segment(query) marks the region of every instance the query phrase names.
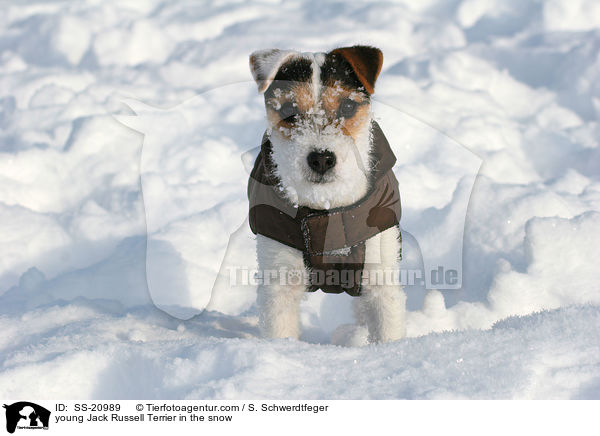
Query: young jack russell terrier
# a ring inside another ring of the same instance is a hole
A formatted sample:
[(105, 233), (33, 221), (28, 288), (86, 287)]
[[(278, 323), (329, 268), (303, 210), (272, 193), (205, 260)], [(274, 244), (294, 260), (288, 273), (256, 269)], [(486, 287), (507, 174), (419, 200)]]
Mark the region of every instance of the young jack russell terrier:
[(385, 280), (384, 271), (397, 271), (401, 248), (399, 221), (401, 212), (398, 184), (392, 170), (395, 158), (379, 126), (372, 118), (370, 98), (384, 59), (379, 49), (366, 46), (336, 48), (328, 53), (307, 53), (273, 49), (256, 51), (250, 55), (250, 68), (259, 90), (264, 95), (268, 124), (248, 185), (251, 230), (257, 235), (257, 256), (260, 271), (273, 273), (258, 288), (259, 324), (264, 335), (271, 338), (300, 337), (299, 304), (305, 292), (319, 290), (335, 293), (346, 292), (355, 297), (354, 308), (358, 324), (368, 327), (370, 342), (394, 341), (405, 336), (405, 295), (397, 280)]

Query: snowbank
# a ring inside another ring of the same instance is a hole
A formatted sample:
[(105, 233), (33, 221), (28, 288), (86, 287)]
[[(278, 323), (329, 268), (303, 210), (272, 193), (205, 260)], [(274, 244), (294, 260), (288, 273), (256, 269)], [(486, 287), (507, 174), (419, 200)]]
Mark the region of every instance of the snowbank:
[(33, 311), (22, 316), (0, 317), (0, 326), (4, 332), (2, 351), (4, 358), (0, 381), (3, 396), (10, 398), (32, 397), (42, 399), (195, 399), (305, 398), (310, 399), (426, 399), (453, 398), (542, 399), (599, 398), (600, 356), (598, 352), (600, 308), (575, 306), (522, 317), (511, 317), (495, 325), (491, 330), (436, 333), (389, 344), (350, 348), (286, 340), (256, 340), (256, 320), (207, 312), (193, 321), (180, 322), (153, 309), (138, 310), (126, 313), (108, 305), (76, 302)]

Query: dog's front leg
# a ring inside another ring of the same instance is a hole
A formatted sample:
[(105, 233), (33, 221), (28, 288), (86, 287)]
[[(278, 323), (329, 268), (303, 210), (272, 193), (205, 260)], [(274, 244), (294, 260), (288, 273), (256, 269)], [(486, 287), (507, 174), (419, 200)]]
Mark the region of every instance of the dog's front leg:
[(405, 319), (406, 303), (406, 296), (400, 284), (394, 283), (391, 279), (392, 272), (397, 273), (401, 245), (398, 227), (393, 227), (366, 241), (366, 252), (365, 263), (370, 266), (368, 283), (363, 283), (360, 296), (354, 301), (354, 310), (358, 323), (368, 327), (370, 342), (386, 342), (393, 341), (403, 338), (406, 334), (406, 323)]
[(299, 312), (300, 301), (305, 291), (303, 287), (295, 286), (261, 285), (258, 289), (257, 303), (259, 311), (259, 326), (264, 337), (275, 338), (299, 338), (300, 333)]
[(367, 326), (369, 333), (369, 341), (374, 343), (395, 341), (406, 336), (405, 317), (405, 311), (406, 297), (401, 287), (392, 285), (377, 285), (375, 286), (363, 286), (361, 296), (356, 299), (354, 304), (354, 308), (358, 323)]
[(277, 338), (298, 338), (300, 334), (299, 309), (301, 299), (305, 295), (306, 287), (304, 283), (304, 264), (301, 252), (258, 234), (257, 239), (257, 254), (259, 267), (263, 278), (263, 283), (258, 287), (257, 296), (257, 304), (259, 315), (259, 326), (264, 337)]

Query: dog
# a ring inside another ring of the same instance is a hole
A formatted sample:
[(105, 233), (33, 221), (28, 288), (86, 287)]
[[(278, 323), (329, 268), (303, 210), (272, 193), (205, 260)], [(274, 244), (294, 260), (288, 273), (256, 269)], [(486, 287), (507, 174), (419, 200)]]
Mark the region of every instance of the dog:
[(250, 225), (256, 236), (258, 265), (264, 279), (257, 289), (259, 324), (263, 336), (271, 338), (300, 338), (299, 303), (307, 291), (346, 292), (356, 297), (353, 303), (357, 324), (368, 328), (368, 341), (374, 343), (394, 341), (404, 337), (406, 296), (398, 280), (381, 281), (381, 271), (397, 271), (401, 250), (399, 187), (392, 170), (395, 158), (371, 112), (371, 99), (384, 57), (378, 48), (357, 45), (335, 49), (326, 53), (311, 53), (274, 49), (256, 51), (250, 55), (250, 71), (264, 99), (268, 126), (249, 181)]

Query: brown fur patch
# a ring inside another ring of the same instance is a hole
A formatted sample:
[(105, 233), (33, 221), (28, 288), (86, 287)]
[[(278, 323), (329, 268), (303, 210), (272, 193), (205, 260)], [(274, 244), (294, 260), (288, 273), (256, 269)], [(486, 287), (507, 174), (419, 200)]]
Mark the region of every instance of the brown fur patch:
[(379, 49), (373, 47), (359, 46), (346, 47), (335, 49), (331, 53), (341, 55), (351, 66), (359, 80), (369, 94), (373, 94), (375, 82), (381, 70), (383, 62), (383, 55)]
[[(370, 121), (369, 115), (370, 105), (368, 99), (361, 93), (337, 83), (329, 83), (323, 88), (319, 102), (321, 107), (325, 110), (329, 125), (339, 123), (338, 116), (339, 106), (344, 99), (350, 99), (360, 104), (354, 116), (345, 120), (341, 126), (342, 133), (356, 139), (360, 133)], [(284, 128), (280, 130), (286, 138), (290, 138), (291, 129), (295, 128), (294, 124), (282, 119), (275, 107), (279, 107), (287, 102), (296, 103), (301, 115), (302, 116), (314, 106), (313, 91), (310, 83), (298, 83), (289, 90), (271, 98), (267, 103), (267, 117), (273, 129)]]
[(304, 113), (314, 106), (314, 101), (312, 93), (311, 84), (307, 83), (299, 83), (299, 84), (291, 88), (291, 92), (294, 94), (296, 103), (301, 112)]
[(364, 97), (354, 89), (348, 88), (334, 82), (329, 82), (322, 93), (322, 98), (321, 98), (324, 109), (328, 112), (336, 115), (340, 104), (342, 100), (348, 98), (359, 103), (366, 101)]
[(351, 118), (344, 121), (343, 128), (344, 133), (352, 137), (356, 140), (361, 131), (369, 124), (370, 120), (369, 112), (370, 108), (370, 105), (366, 104), (358, 107), (355, 115)]
[(329, 83), (322, 94), (322, 101), (323, 107), (326, 111), (330, 120), (337, 120), (339, 107), (344, 99), (350, 99), (360, 104), (354, 116), (345, 120), (342, 126), (342, 132), (346, 135), (355, 138), (369, 121), (369, 113), (370, 105), (367, 99), (360, 93), (355, 90), (343, 86), (338, 83)]
[(267, 112), (267, 118), (272, 128), (280, 131), (285, 138), (290, 139), (291, 137), (291, 130), (293, 127), (292, 123), (290, 123), (281, 119), (277, 111), (270, 109)]
[[(300, 115), (305, 114), (314, 104), (311, 86), (309, 83), (299, 82), (293, 85), (289, 90), (280, 92), (280, 95), (275, 95), (267, 101), (267, 117), (272, 127), (275, 128), (280, 126), (289, 129), (293, 128), (293, 123), (291, 123), (282, 119), (276, 107), (280, 107), (287, 102), (295, 103), (300, 111)], [(286, 138), (290, 136), (285, 133)]]

